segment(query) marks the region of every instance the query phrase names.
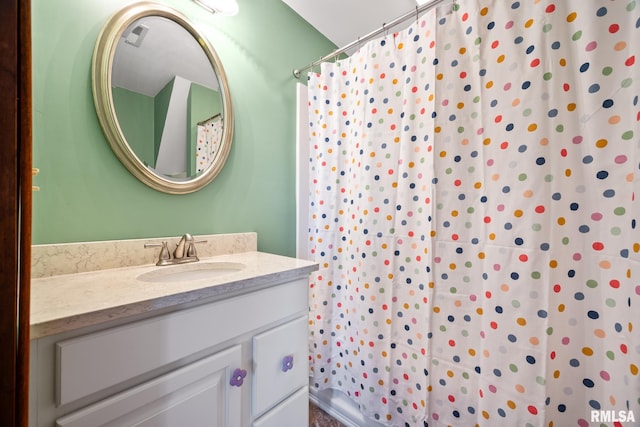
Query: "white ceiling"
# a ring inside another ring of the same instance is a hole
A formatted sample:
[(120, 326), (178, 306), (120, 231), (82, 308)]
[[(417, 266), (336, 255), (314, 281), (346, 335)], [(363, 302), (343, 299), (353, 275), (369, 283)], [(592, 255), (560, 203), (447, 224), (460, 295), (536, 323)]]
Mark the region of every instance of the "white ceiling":
[[(147, 16), (132, 23), (119, 40), (113, 62), (112, 73), (112, 86), (124, 88), (153, 97), (176, 75), (214, 90), (218, 90), (218, 84), (210, 62), (200, 45), (188, 31), (167, 18), (156, 16)], [(144, 28), (148, 29), (140, 39), (139, 47), (134, 44), (139, 40), (133, 28)]]
[(396, 18), (410, 11), (415, 10), (417, 4), (415, 0), (281, 0), (286, 4), (339, 48), (346, 45), (392, 21)]
[[(131, 27), (142, 23), (149, 28), (139, 48), (124, 41), (129, 39), (135, 41), (135, 37), (126, 30), (119, 43), (113, 66), (113, 86), (127, 88), (153, 97), (175, 75), (179, 75), (204, 86), (216, 89), (218, 84), (215, 80), (211, 81), (211, 69), (207, 58), (198, 44), (193, 42), (193, 37), (187, 32), (164, 18), (148, 17), (142, 22), (136, 21)], [(342, 47), (373, 31), (416, 8), (416, 0), (281, 0), (338, 47)], [(198, 59), (202, 65), (184, 67), (189, 61), (185, 60), (185, 55)], [(149, 69), (155, 70), (153, 80), (149, 74)], [(168, 46), (181, 46), (168, 52)], [(163, 50), (167, 54), (157, 55)], [(169, 43), (178, 39), (179, 43)]]

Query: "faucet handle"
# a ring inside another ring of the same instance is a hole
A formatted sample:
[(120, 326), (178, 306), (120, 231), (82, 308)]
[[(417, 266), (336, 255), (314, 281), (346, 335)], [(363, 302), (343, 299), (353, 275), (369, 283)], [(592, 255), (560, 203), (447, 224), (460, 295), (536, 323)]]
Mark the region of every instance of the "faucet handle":
[(156, 265), (164, 265), (169, 261), (171, 257), (167, 246), (167, 242), (165, 241), (160, 244), (161, 243), (148, 243), (144, 244), (145, 249), (146, 248), (155, 247), (160, 247), (162, 248), (159, 254), (159, 257)]
[(195, 244), (198, 244), (207, 243), (207, 240), (201, 240), (199, 241), (192, 241), (188, 248), (187, 249), (187, 256), (192, 257), (197, 257), (196, 248), (195, 249)]

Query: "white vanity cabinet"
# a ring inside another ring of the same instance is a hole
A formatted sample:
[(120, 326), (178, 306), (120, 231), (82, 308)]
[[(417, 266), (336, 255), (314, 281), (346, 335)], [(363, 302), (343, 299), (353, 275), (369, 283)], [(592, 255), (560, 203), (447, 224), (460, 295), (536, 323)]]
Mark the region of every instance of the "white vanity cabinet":
[(242, 425), (242, 398), (240, 390), (229, 385), (231, 370), (242, 363), (240, 346), (235, 346), (227, 350), (222, 351), (116, 395), (57, 419), (55, 425), (63, 427), (112, 426), (230, 426)]
[(32, 341), (30, 423), (32, 427), (150, 426), (177, 427), (208, 426), (299, 427), (308, 425), (308, 357), (307, 348), (308, 278), (304, 275), (298, 279), (272, 284), (263, 284), (255, 291), (249, 286), (230, 297), (220, 297), (197, 303), (179, 304), (158, 314), (149, 313), (39, 338)]

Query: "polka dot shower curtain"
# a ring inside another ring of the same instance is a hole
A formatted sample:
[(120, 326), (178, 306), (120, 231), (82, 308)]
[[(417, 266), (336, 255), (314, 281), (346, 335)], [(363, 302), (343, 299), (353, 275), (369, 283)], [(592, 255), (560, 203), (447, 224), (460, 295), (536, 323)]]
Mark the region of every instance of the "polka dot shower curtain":
[(597, 1), (537, 1), (469, 0), (431, 10), (405, 30), (368, 43), (348, 59), (323, 65), (319, 73), (309, 74), (311, 205), (310, 248), (321, 268), (310, 280), (310, 357), (313, 388), (337, 388), (347, 394), (369, 418), (390, 426), (535, 426), (640, 425), (640, 233), (637, 225), (640, 209), (637, 202), (640, 128), (640, 7), (635, 0)]

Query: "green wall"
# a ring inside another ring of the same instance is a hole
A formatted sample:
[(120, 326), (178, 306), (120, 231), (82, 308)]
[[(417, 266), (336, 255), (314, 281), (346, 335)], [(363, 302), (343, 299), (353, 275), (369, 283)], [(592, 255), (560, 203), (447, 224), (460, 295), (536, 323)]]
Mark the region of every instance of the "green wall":
[(91, 61), (94, 45), (101, 28), (112, 13), (131, 2), (123, 0), (33, 0), (33, 53), (34, 165), (42, 172), (33, 180), (42, 190), (34, 194), (33, 219), (33, 244), (39, 244), (168, 236), (257, 231), (260, 250), (285, 255), (295, 255), (295, 80), (290, 72), (333, 50), (334, 46), (279, 0), (239, 0), (240, 13), (232, 18), (209, 14), (193, 2), (185, 0), (166, 0), (158, 1), (180, 10), (200, 29), (215, 48), (223, 63), (228, 77), (235, 117), (234, 139), (228, 162), (215, 181), (200, 191), (186, 195), (171, 195), (158, 192), (141, 183), (124, 168), (110, 150), (97, 120), (91, 90)]
[(142, 161), (149, 165), (154, 166), (157, 152), (154, 149), (154, 98), (122, 88), (115, 87), (112, 91), (113, 100), (116, 111), (118, 111), (118, 122), (124, 135), (126, 134), (127, 142)]

